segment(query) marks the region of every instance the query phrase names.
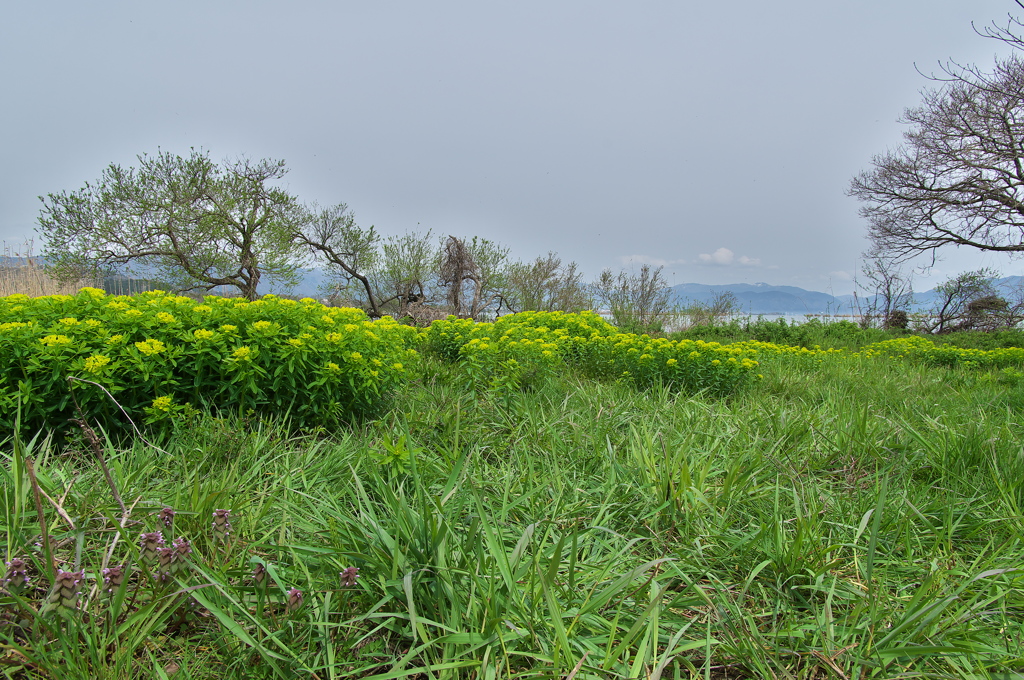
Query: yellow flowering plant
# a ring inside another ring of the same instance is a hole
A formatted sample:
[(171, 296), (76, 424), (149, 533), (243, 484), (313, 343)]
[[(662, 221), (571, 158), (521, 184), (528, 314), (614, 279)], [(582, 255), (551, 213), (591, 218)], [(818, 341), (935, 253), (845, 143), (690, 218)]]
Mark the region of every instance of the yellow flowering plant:
[[(184, 406), (272, 415), (287, 413), (295, 425), (316, 427), (384, 408), (393, 392), (408, 380), (417, 363), (414, 349), (421, 343), (419, 332), (388, 317), (372, 322), (361, 310), (328, 308), (311, 300), (300, 303), (271, 296), (252, 302), (209, 296), (200, 301), (155, 290), (134, 296), (108, 296), (95, 289), (83, 289), (77, 296), (0, 297), (0, 351), (6, 360), (0, 367), (0, 427), (11, 428), (20, 400), (23, 426), (33, 428), (63, 423), (73, 415), (66, 377), (75, 376), (103, 385), (128, 412), (155, 421), (180, 415)], [(124, 423), (107, 396), (88, 383), (73, 382), (72, 387), (87, 416), (115, 429)], [(165, 411), (155, 399), (167, 397), (175, 407)], [(325, 364), (337, 365), (338, 370), (324, 371)]]
[(599, 379), (626, 381), (641, 389), (660, 384), (676, 389), (692, 392), (704, 391), (717, 396), (728, 395), (754, 379), (758, 365), (756, 349), (688, 340), (678, 341), (620, 332), (595, 313), (525, 312), (505, 316), (492, 323), (480, 323), (452, 317), (434, 323), (424, 334), (426, 346), (441, 358), (461, 362), (471, 383), (504, 389), (521, 386), (524, 376), (541, 376), (565, 365)]

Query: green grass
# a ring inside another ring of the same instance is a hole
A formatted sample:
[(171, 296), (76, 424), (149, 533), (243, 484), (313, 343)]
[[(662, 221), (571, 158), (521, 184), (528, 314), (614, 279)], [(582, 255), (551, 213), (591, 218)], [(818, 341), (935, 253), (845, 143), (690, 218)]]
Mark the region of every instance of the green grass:
[[(420, 376), (383, 418), (339, 431), (298, 435), (277, 424), (199, 417), (156, 446), (140, 441), (107, 445), (105, 456), (131, 515), (126, 523), (87, 447), (56, 451), (41, 434), (18, 432), (4, 446), (2, 494), (6, 556), (29, 559), (35, 588), (0, 597), (0, 672), (8, 677), (145, 678), (375, 677), (380, 678), (777, 678), (1009, 677), (1024, 670), (1024, 385), (998, 372), (924, 367), (893, 359), (834, 357), (812, 365), (780, 358), (762, 361), (763, 380), (726, 401), (553, 374), (517, 392), (472, 392), (456, 367), (427, 358)], [(38, 613), (49, 584), (26, 459), (35, 462), (54, 557), (62, 570), (84, 569), (87, 578), (77, 610)], [(166, 505), (178, 510), (172, 534), (193, 542), (189, 565), (167, 584), (154, 583), (137, 550), (139, 534), (158, 529), (155, 513)], [(103, 566), (127, 561), (133, 574), (110, 599), (95, 591)], [(215, 542), (209, 526), (215, 508), (230, 508), (233, 531), (227, 544)], [(304, 593), (303, 607), (288, 613), (283, 592), (296, 586)], [(350, 565), (361, 569), (355, 587), (340, 587), (339, 572)], [(250, 577), (255, 564), (267, 565), (264, 586)]]

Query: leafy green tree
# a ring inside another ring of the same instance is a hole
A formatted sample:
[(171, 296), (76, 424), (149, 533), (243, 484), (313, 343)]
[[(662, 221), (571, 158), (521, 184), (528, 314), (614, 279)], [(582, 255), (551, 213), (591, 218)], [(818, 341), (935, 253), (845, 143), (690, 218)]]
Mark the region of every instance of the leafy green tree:
[(662, 332), (665, 320), (675, 316), (677, 311), (672, 302), (672, 293), (662, 275), (662, 267), (653, 268), (645, 263), (637, 274), (620, 271), (617, 276), (609, 269), (604, 270), (594, 285), (596, 296), (611, 314), (613, 323), (621, 329), (631, 332), (645, 333)]
[(411, 306), (435, 305), (439, 302), (439, 292), (436, 285), (438, 274), (440, 251), (429, 229), (426, 233), (412, 232), (389, 238), (382, 245), (380, 258), (372, 274), (373, 281), (383, 309), (397, 317), (409, 315)]
[(1015, 326), (1020, 320), (1022, 304), (1018, 302), (1012, 305), (999, 294), (993, 282), (998, 273), (990, 269), (980, 269), (962, 273), (943, 282), (935, 288), (936, 300), (928, 315), (929, 320), (925, 328), (928, 332), (940, 333), (958, 330), (993, 330), (997, 328)]
[(583, 275), (574, 261), (566, 264), (552, 251), (545, 256), (538, 257), (531, 263), (516, 262), (509, 265), (505, 275), (505, 283), (502, 293), (504, 304), (514, 312), (530, 310), (535, 311), (554, 311), (577, 312), (592, 309), (594, 301), (587, 284), (583, 282)]
[(87, 183), (82, 189), (39, 197), (43, 204), (36, 229), (45, 240), (43, 255), (58, 280), (72, 280), (102, 271), (132, 272), (135, 267), (147, 278), (159, 278), (177, 291), (211, 290), (219, 286), (233, 287), (250, 300), (256, 298), (259, 283), (273, 282), (288, 285), (296, 283), (300, 251), (292, 236), (307, 216), (292, 194), (270, 183), (286, 175), (285, 161), (240, 159), (217, 165), (206, 153), (193, 149), (187, 158), (159, 150), (155, 156), (140, 155), (138, 166), (125, 168), (111, 163), (95, 184)]
[(734, 293), (730, 291), (714, 292), (712, 298), (709, 302), (694, 301), (680, 311), (680, 315), (685, 318), (690, 328), (702, 326), (712, 327), (722, 323), (726, 319), (740, 312), (740, 304)]

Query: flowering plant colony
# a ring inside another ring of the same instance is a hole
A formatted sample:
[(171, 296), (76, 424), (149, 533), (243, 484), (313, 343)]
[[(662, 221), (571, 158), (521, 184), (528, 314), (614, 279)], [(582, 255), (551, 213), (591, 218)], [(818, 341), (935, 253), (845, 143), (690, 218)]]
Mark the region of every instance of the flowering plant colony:
[(434, 323), (425, 333), (427, 346), (448, 360), (461, 359), (469, 367), (471, 377), (492, 387), (520, 383), (523, 379), (565, 365), (597, 379), (618, 379), (644, 389), (657, 383), (688, 392), (705, 391), (715, 396), (728, 395), (756, 377), (756, 350), (700, 341), (684, 340), (678, 341), (620, 332), (595, 313), (525, 312), (502, 317), (493, 323), (480, 323), (452, 318)]
[(861, 352), (869, 356), (883, 356), (897, 358), (903, 358), (933, 366), (974, 368), (973, 367), (1005, 368), (1024, 365), (1024, 348), (1011, 347), (988, 350), (965, 348), (948, 345), (937, 345), (925, 338), (914, 336), (877, 342), (864, 348)]
[[(73, 415), (72, 390), (86, 415), (108, 425), (123, 421), (116, 404), (94, 385), (102, 386), (133, 417), (145, 415), (147, 422), (157, 422), (187, 410), (207, 407), (243, 413), (288, 415), (299, 426), (321, 426), (353, 414), (372, 412), (384, 405), (389, 394), (403, 381), (410, 364), (416, 360), (417, 331), (388, 317), (371, 322), (361, 310), (326, 307), (310, 299), (295, 301), (269, 296), (257, 301), (209, 296), (203, 302), (155, 291), (134, 296), (109, 296), (97, 289), (85, 288), (76, 295), (31, 298), (19, 294), (0, 299), (0, 355), (6, 359), (0, 370), (0, 426), (10, 431), (20, 404), (22, 423), (29, 427), (60, 425)], [(70, 381), (69, 376), (92, 382)]]
[(118, 404), (132, 417), (143, 415), (152, 424), (192, 409), (208, 408), (265, 415), (286, 415), (299, 426), (325, 426), (349, 416), (378, 411), (416, 365), (420, 345), (464, 367), (472, 382), (492, 389), (517, 390), (525, 381), (567, 366), (593, 377), (619, 379), (643, 388), (660, 381), (674, 388), (726, 395), (753, 377), (755, 351), (687, 340), (679, 342), (621, 333), (594, 313), (520, 313), (486, 324), (450, 317), (421, 332), (386, 317), (373, 322), (359, 309), (326, 307), (310, 299), (295, 301), (268, 296), (256, 301), (208, 296), (202, 301), (155, 291), (132, 296), (111, 296), (89, 287), (74, 296), (27, 297), (19, 294), (0, 299), (0, 352), (7, 360), (0, 370), (0, 426), (12, 428), (20, 406), (24, 426), (59, 425), (74, 415), (72, 391), (86, 415), (108, 426), (123, 421)]
[(17, 294), (0, 299), (0, 426), (10, 432), (18, 416), (25, 427), (57, 426), (74, 416), (72, 392), (86, 415), (109, 427), (125, 421), (119, 409), (152, 425), (197, 408), (288, 417), (300, 427), (328, 426), (344, 418), (378, 412), (417, 367), (420, 348), (461, 367), (473, 386), (506, 395), (558, 370), (569, 369), (597, 379), (621, 381), (642, 389), (658, 384), (681, 391), (725, 397), (759, 378), (758, 359), (817, 363), (832, 357), (905, 359), (949, 367), (1002, 367), (1024, 365), (1024, 349), (980, 350), (938, 346), (925, 338), (901, 338), (873, 344), (854, 355), (841, 350), (794, 347), (751, 341), (725, 345), (712, 342), (665, 339), (620, 332), (595, 313), (527, 312), (502, 317), (491, 324), (450, 317), (420, 331), (387, 317), (372, 322), (360, 309), (326, 307), (311, 299), (295, 301), (269, 295), (258, 301), (208, 296), (202, 301), (155, 291), (132, 296), (109, 296), (97, 289), (87, 287), (74, 296), (29, 297)]

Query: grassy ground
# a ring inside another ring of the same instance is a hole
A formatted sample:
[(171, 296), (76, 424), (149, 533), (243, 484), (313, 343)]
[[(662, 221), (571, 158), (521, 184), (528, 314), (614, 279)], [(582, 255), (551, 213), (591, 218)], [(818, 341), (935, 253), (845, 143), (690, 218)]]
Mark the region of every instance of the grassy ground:
[[(386, 417), (340, 431), (293, 435), (273, 424), (202, 417), (155, 443), (107, 444), (104, 454), (129, 516), (121, 511), (89, 449), (54, 450), (43, 436), (22, 432), (6, 443), (2, 499), (7, 559), (25, 557), (33, 583), (0, 596), (0, 672), (10, 677), (103, 678), (373, 677), (378, 678), (716, 678), (1009, 677), (1024, 670), (1024, 385), (1006, 373), (925, 368), (889, 358), (778, 358), (762, 362), (764, 380), (727, 401), (557, 376), (514, 394), (477, 394), (466, 387), (458, 369), (432, 359)], [(52, 593), (27, 465), (33, 460), (54, 559), (60, 569), (85, 573), (75, 608), (39, 605)], [(157, 530), (190, 540), (191, 553), (162, 566), (139, 553), (139, 535)], [(128, 576), (105, 597), (102, 569), (125, 563)], [(227, 541), (211, 530), (212, 512), (231, 509)], [(157, 513), (166, 506), (177, 510), (171, 529), (158, 524)]]

